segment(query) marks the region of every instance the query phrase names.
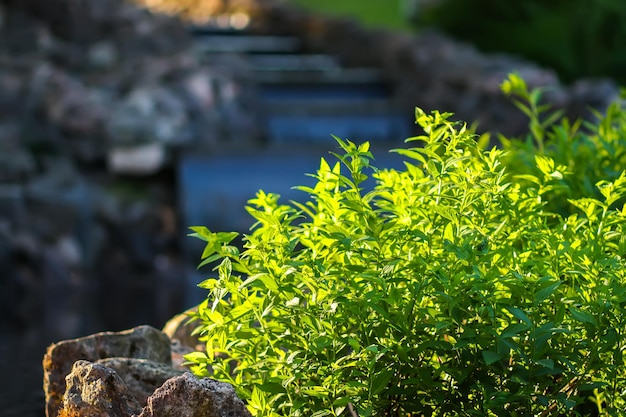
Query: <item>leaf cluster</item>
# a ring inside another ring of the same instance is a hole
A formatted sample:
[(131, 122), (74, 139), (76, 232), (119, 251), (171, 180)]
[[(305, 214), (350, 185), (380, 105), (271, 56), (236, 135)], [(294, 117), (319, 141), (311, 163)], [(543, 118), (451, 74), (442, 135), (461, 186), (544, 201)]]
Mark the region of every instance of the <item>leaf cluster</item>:
[[(524, 80), (516, 74), (511, 74), (502, 84), (502, 91), (510, 96), (516, 106), (529, 117), (529, 133), (526, 137), (509, 139), (500, 135), (501, 148), (506, 151), (503, 161), (509, 173), (515, 176), (516, 180), (524, 182), (530, 181), (539, 186), (538, 178), (543, 178), (545, 183), (541, 191), (551, 210), (564, 216), (574, 213), (576, 206), (571, 204), (568, 200), (588, 197), (598, 199), (605, 197), (604, 183), (615, 181), (621, 176), (626, 164), (626, 112), (623, 100), (616, 100), (602, 113), (590, 108), (596, 121), (568, 120), (560, 110), (552, 111), (548, 105), (542, 103), (543, 89), (528, 90)], [(621, 207), (625, 201), (618, 197), (611, 203), (612, 207)]]
[[(204, 227), (193, 227), (194, 236), (207, 242), (202, 264), (218, 263), (216, 274), (199, 284), (209, 292), (195, 316), (206, 351), (186, 355), (195, 373), (232, 383), (254, 416), (448, 416), (603, 415), (625, 415), (626, 295), (626, 211), (621, 207), (626, 174), (597, 181), (590, 192), (570, 177), (579, 171), (550, 153), (552, 141), (546, 141), (541, 152), (525, 155), (523, 172), (509, 168), (527, 147), (484, 150), (465, 126), (449, 121), (451, 114), (416, 110), (416, 120), (425, 134), (408, 140), (412, 148), (394, 150), (405, 157), (404, 169), (376, 169), (369, 146), (335, 138), (340, 148), (334, 163), (322, 158), (312, 187), (297, 187), (310, 197), (304, 202), (281, 203), (278, 195), (259, 191), (246, 208), (255, 221), (241, 251), (231, 243), (237, 234), (210, 231)], [(520, 93), (520, 80), (513, 76), (504, 88)], [(371, 190), (363, 186), (370, 175), (377, 183)], [(606, 165), (591, 168), (604, 176)]]

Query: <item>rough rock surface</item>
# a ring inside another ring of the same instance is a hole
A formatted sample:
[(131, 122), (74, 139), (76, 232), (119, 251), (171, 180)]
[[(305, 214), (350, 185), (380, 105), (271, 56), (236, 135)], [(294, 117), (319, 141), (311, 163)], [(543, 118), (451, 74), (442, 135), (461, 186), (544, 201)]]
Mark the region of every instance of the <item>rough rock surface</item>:
[(67, 389), (63, 397), (63, 401), (58, 413), (58, 417), (127, 417), (139, 413), (141, 409), (140, 405), (135, 399), (124, 382), (115, 371), (101, 364), (96, 364), (83, 360), (74, 362), (71, 373), (66, 376)]
[(61, 406), (66, 387), (65, 378), (69, 373), (75, 361), (84, 360), (94, 362), (100, 359), (118, 357), (147, 359), (159, 363), (171, 365), (170, 339), (162, 332), (149, 326), (140, 326), (129, 330), (117, 333), (109, 332), (99, 333), (82, 338), (64, 341), (51, 345), (48, 349), (43, 359), (44, 377), (44, 389), (46, 397), (46, 417), (56, 417)]
[(97, 363), (114, 370), (126, 384), (130, 392), (143, 408), (147, 403), (147, 398), (168, 379), (181, 375), (184, 371), (173, 369), (170, 364), (160, 363), (144, 359), (124, 358), (113, 358), (101, 359)]
[(233, 387), (229, 384), (207, 378), (197, 379), (188, 372), (181, 376), (169, 380), (158, 389), (154, 393), (148, 400), (148, 404), (138, 417), (250, 417), (251, 415), (243, 403), (237, 396)]
[[(169, 360), (169, 338), (157, 330), (147, 326), (141, 326), (125, 332), (95, 334), (84, 338), (60, 342), (52, 346), (44, 359), (46, 371), (47, 403), (47, 417), (129, 417), (133, 416), (176, 417), (250, 417), (245, 405), (237, 396), (231, 385), (207, 378), (198, 379), (190, 373), (174, 369)], [(137, 359), (145, 356), (151, 359)]]

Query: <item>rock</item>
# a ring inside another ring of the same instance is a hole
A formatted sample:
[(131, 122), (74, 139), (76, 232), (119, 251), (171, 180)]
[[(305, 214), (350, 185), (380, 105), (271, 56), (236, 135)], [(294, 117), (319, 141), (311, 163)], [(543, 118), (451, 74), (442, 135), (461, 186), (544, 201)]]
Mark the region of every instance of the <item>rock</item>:
[(113, 333), (99, 333), (83, 338), (61, 342), (50, 347), (44, 359), (45, 382), (47, 406), (46, 413), (48, 417), (129, 417), (133, 416), (211, 417), (251, 417), (245, 405), (237, 396), (232, 385), (207, 378), (199, 379), (186, 372), (172, 368), (169, 358), (169, 338), (157, 330), (148, 326), (141, 326), (125, 332)]
[(221, 417), (225, 416), (234, 417), (252, 417), (243, 402), (237, 396), (233, 387), (229, 384), (217, 381), (209, 378), (198, 379), (188, 372), (183, 375), (169, 380), (154, 392), (152, 396), (148, 398), (147, 406), (143, 408), (139, 417)]
[(175, 142), (181, 137), (188, 122), (185, 104), (171, 88), (157, 87), (139, 87), (129, 93), (127, 97), (116, 106), (107, 122), (107, 130), (109, 135), (116, 143), (129, 144), (152, 142), (166, 144)]
[(114, 174), (142, 176), (146, 176), (154, 174), (158, 172), (164, 167), (166, 160), (166, 153), (163, 145), (159, 143), (148, 143), (131, 146), (124, 146), (111, 148), (108, 153), (108, 159), (107, 157), (109, 171)]
[[(32, 178), (36, 171), (36, 164), (32, 155), (20, 147), (16, 146), (10, 146), (6, 143), (0, 143), (0, 184), (5, 183), (22, 183), (26, 180)], [(0, 124), (0, 136), (4, 142), (11, 132), (7, 132)]]
[(183, 374), (183, 371), (173, 369), (170, 365), (156, 362), (144, 359), (124, 358), (108, 358), (99, 360), (97, 363), (112, 369), (118, 374), (128, 387), (129, 391), (142, 407), (147, 406), (147, 399), (154, 391), (165, 383), (169, 379)]
[(19, 185), (11, 184), (0, 184), (0, 219), (2, 219), (7, 228), (11, 223), (15, 224), (19, 224), (23, 223), (24, 203), (23, 189)]
[(204, 351), (206, 347), (200, 340), (200, 334), (192, 334), (198, 325), (196, 321), (191, 321), (191, 315), (198, 310), (198, 305), (182, 313), (176, 315), (167, 321), (162, 331), (169, 336), (172, 341), (172, 364), (176, 369), (187, 370), (184, 364), (185, 362), (184, 355), (196, 351)]
[(568, 96), (567, 109), (569, 114), (578, 114), (588, 119), (595, 120), (595, 116), (590, 112), (590, 108), (602, 111), (613, 101), (618, 98), (619, 87), (614, 81), (607, 79), (582, 79), (577, 81), (567, 89)]
[(67, 375), (66, 380), (67, 388), (63, 397), (62, 405), (58, 412), (58, 417), (127, 417), (139, 413), (141, 409), (140, 405), (135, 399), (124, 382), (115, 371), (101, 364), (96, 364), (80, 359), (73, 364), (71, 373)]
[(195, 347), (198, 345), (202, 345), (198, 334), (192, 334), (199, 324), (192, 320), (191, 316), (198, 311), (198, 306), (195, 306), (182, 313), (176, 315), (169, 320), (164, 326), (162, 330), (167, 335), (173, 340), (178, 340), (183, 346)]
[(79, 360), (95, 361), (106, 358), (119, 357), (146, 359), (165, 364), (171, 364), (171, 353), (170, 340), (165, 334), (150, 326), (141, 326), (119, 333), (110, 332), (99, 333), (82, 338), (60, 342), (49, 346), (43, 359), (44, 377), (44, 390), (46, 398), (46, 417), (56, 417), (61, 406), (65, 387), (65, 376), (69, 374), (73, 364)]
[(112, 42), (102, 41), (90, 47), (87, 55), (90, 66), (91, 66), (97, 69), (113, 69), (115, 65), (119, 62), (119, 52)]
[(84, 255), (80, 245), (72, 235), (62, 235), (56, 240), (54, 247), (57, 257), (66, 265), (71, 268), (77, 268), (83, 263)]
[(45, 113), (49, 121), (67, 135), (83, 137), (89, 140), (89, 136), (93, 136), (98, 133), (108, 113), (108, 107), (111, 103), (107, 96), (97, 89), (87, 85), (76, 76), (55, 68), (41, 67), (34, 77), (42, 77), (36, 82), (42, 82), (46, 84), (42, 99), (44, 100)]

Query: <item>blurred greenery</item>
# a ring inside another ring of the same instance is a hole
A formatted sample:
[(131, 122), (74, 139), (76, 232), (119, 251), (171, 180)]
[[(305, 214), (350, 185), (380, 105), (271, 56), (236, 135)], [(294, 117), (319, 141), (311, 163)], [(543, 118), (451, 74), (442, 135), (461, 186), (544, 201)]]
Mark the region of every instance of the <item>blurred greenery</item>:
[(626, 21), (626, 0), (519, 0), (512, 2), (495, 0), (288, 0), (294, 3), (315, 11), (333, 15), (352, 16), (368, 26), (375, 26), (408, 31), (435, 27), (461, 41), (472, 43), (485, 52), (500, 52), (517, 54), (548, 68), (556, 70), (563, 82), (570, 82), (583, 77), (609, 77), (626, 86)]
[[(569, 82), (582, 77), (608, 76), (622, 84), (626, 83), (626, 0), (518, 0), (514, 2), (504, 2), (500, 0), (441, 0), (436, 2), (421, 1), (425, 4), (411, 17), (417, 27), (434, 26), (458, 39), (472, 43), (483, 51), (515, 53), (557, 71), (563, 81)], [(427, 8), (425, 3), (432, 3)]]
[(400, 0), (290, 0), (290, 2), (304, 7), (310, 10), (330, 15), (347, 16), (355, 18), (367, 26), (374, 27), (381, 27), (400, 30), (413, 30), (404, 12), (403, 5), (408, 1)]

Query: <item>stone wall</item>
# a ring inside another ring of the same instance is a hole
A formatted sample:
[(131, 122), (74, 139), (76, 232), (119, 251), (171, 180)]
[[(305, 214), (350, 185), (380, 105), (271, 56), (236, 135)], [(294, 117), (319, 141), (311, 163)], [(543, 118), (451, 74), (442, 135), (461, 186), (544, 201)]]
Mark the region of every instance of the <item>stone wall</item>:
[[(2, 315), (15, 324), (34, 322), (51, 301), (13, 303), (24, 295), (45, 294), (46, 289), (85, 284), (106, 294), (106, 287), (118, 284), (149, 293), (147, 302), (163, 306), (162, 320), (166, 320), (176, 296), (167, 295), (173, 283), (180, 278), (179, 243), (182, 233), (178, 223), (173, 162), (178, 151), (189, 148), (210, 150), (238, 146), (254, 146), (260, 135), (255, 114), (254, 91), (243, 67), (234, 60), (212, 63), (194, 55), (190, 49), (190, 39), (183, 22), (175, 18), (158, 15), (121, 0), (92, 1), (0, 2), (0, 183), (0, 292)], [(70, 336), (82, 326), (75, 317), (52, 324)]]

